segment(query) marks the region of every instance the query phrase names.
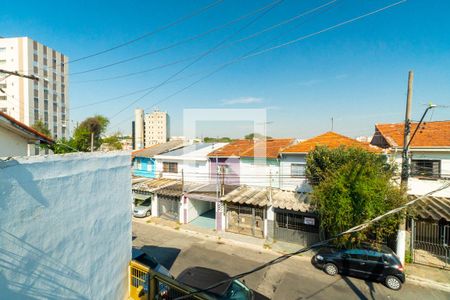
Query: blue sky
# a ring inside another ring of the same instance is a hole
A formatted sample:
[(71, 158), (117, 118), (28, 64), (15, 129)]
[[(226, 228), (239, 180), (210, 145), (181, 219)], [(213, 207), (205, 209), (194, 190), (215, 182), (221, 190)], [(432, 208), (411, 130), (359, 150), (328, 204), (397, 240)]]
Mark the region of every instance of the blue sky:
[[(450, 2), (411, 0), (382, 12), (276, 50), (235, 63), (158, 105), (159, 109), (168, 111), (171, 117), (173, 135), (182, 135), (182, 122), (183, 108), (267, 108), (268, 134), (277, 137), (291, 137), (306, 138), (330, 130), (333, 116), (335, 131), (354, 137), (372, 134), (375, 123), (400, 122), (404, 116), (408, 70), (414, 70), (413, 118), (418, 120), (428, 101), (450, 106), (450, 21), (448, 17)], [(330, 1), (309, 1), (285, 0), (240, 32), (236, 32), (255, 17), (250, 17), (198, 39), (159, 53), (102, 70), (70, 76), (71, 119), (74, 123), (98, 112), (111, 118), (111, 131), (120, 130), (124, 133), (130, 133), (134, 107), (150, 108), (156, 103), (183, 88), (219, 66), (263, 45), (262, 49), (301, 37), (396, 2), (395, 0), (363, 1), (340, 0), (321, 11), (239, 43), (214, 51), (189, 67), (174, 79), (180, 79), (162, 86), (131, 106), (124, 109), (145, 92), (82, 108), (77, 107), (158, 85), (191, 62), (187, 61), (154, 71), (113, 80), (93, 81), (144, 70), (199, 55), (231, 36), (226, 43), (241, 39)], [(212, 2), (208, 1), (113, 1), (8, 1), (0, 13), (1, 36), (28, 36), (75, 59), (100, 51), (140, 36)], [(204, 13), (175, 26), (132, 44), (96, 57), (72, 63), (70, 73), (80, 72), (167, 46), (176, 42), (201, 33), (251, 12), (272, 2), (268, 0), (260, 1), (225, 0)], [(250, 122), (241, 122), (237, 125), (219, 123), (209, 126), (203, 126), (199, 135), (239, 137), (250, 131)], [(426, 119), (450, 120), (450, 108), (438, 108)]]

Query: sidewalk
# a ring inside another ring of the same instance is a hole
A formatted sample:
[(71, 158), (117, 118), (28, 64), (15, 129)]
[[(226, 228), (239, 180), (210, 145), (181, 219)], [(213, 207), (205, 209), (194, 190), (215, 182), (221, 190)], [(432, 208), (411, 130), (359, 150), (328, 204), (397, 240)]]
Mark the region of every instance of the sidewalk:
[[(277, 241), (271, 243), (267, 240), (229, 232), (218, 232), (213, 229), (208, 229), (199, 227), (189, 224), (181, 224), (177, 222), (155, 217), (150, 217), (141, 219), (133, 218), (133, 222), (146, 223), (182, 231), (189, 235), (213, 240), (219, 243), (232, 244), (251, 249), (258, 249), (262, 252), (266, 252), (277, 255), (290, 253), (300, 249), (300, 245)], [(405, 272), (407, 276), (407, 281), (417, 285), (430, 287), (450, 292), (450, 270), (441, 269), (415, 264), (407, 264), (405, 268)], [(294, 259), (305, 260), (309, 260), (315, 254), (311, 251), (293, 257)]]
[(441, 290), (450, 291), (450, 270), (446, 269), (441, 269), (422, 265), (416, 264), (407, 264), (405, 267), (405, 272), (409, 281), (413, 282), (418, 285), (432, 286)]

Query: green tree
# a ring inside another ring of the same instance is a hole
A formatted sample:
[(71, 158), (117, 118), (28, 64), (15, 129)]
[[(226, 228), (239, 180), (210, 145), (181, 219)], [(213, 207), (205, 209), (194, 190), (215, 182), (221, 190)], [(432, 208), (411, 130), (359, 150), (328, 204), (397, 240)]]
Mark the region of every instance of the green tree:
[(75, 128), (73, 136), (73, 143), (76, 149), (84, 152), (91, 151), (91, 136), (93, 133), (94, 145), (94, 150), (98, 149), (102, 143), (101, 139), (101, 135), (104, 134), (110, 121), (105, 117), (100, 115), (96, 115), (96, 116), (88, 118), (81, 122), (79, 126)]
[(102, 139), (102, 144), (106, 144), (107, 145), (111, 148), (115, 150), (122, 150), (122, 144), (120, 143), (119, 136), (117, 135), (111, 135), (113, 136), (106, 137)]
[(31, 127), (41, 133), (47, 136), (47, 137), (51, 137), (52, 136), (50, 130), (49, 130), (47, 125), (41, 120), (40, 119), (36, 121)]
[[(329, 149), (325, 147), (318, 147), (308, 154), (306, 175), (313, 188), (312, 194), (313, 202), (319, 214), (321, 227), (325, 232), (332, 236), (344, 231), (352, 227), (365, 222), (390, 210), (401, 206), (406, 200), (404, 193), (398, 186), (394, 184), (392, 178), (396, 167), (388, 163), (385, 156), (369, 152), (359, 148), (347, 148)], [(362, 231), (342, 238), (338, 241), (339, 243), (360, 242), (368, 240), (373, 240), (379, 242), (396, 232), (401, 216), (397, 214), (385, 218)]]
[(246, 135), (245, 134), (244, 139), (252, 140), (257, 139), (271, 139), (273, 138), (269, 136), (265, 136), (261, 134), (257, 133), (251, 133)]
[(210, 137), (206, 137), (202, 140), (206, 143), (210, 143), (227, 142), (231, 142), (234, 140), (228, 137), (216, 137), (218, 138)]

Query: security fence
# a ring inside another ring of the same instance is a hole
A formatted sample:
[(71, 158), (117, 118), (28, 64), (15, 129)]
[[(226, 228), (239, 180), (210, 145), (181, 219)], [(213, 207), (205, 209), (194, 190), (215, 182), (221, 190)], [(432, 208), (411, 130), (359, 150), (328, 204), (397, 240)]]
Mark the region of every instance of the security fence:
[(443, 267), (448, 267), (450, 263), (450, 225), (446, 222), (435, 222), (420, 220), (412, 220), (412, 230), (413, 260), (416, 263), (424, 264), (432, 266)]

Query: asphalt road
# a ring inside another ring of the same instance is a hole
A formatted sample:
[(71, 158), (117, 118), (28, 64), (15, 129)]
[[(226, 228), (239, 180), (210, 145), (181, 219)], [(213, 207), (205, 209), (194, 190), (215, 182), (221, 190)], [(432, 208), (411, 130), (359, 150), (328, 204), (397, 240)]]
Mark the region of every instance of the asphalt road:
[[(382, 284), (344, 276), (329, 276), (312, 266), (309, 257), (293, 257), (281, 263), (252, 274), (244, 278), (246, 285), (270, 299), (386, 299), (450, 299), (450, 293), (435, 289), (416, 285), (406, 282), (400, 291), (393, 291), (387, 288)], [(184, 232), (160, 227), (155, 225), (133, 222), (133, 246), (153, 256), (176, 276), (187, 267), (202, 266), (223, 271), (231, 275), (243, 272), (253, 268), (276, 257), (274, 253), (226, 243), (199, 235), (195, 236)]]

